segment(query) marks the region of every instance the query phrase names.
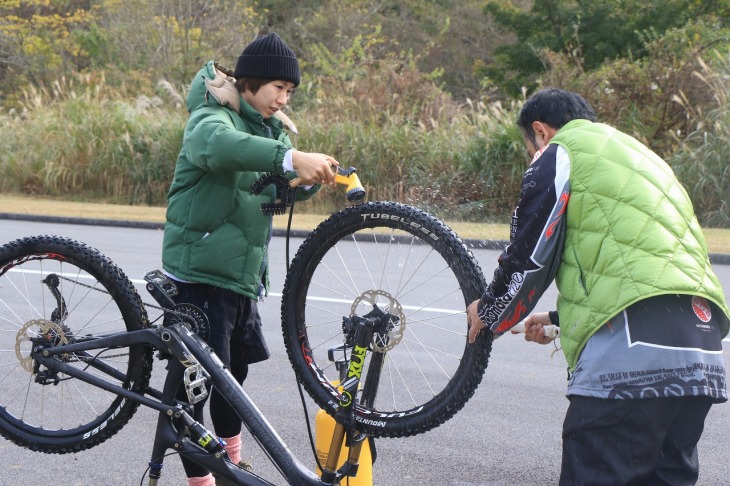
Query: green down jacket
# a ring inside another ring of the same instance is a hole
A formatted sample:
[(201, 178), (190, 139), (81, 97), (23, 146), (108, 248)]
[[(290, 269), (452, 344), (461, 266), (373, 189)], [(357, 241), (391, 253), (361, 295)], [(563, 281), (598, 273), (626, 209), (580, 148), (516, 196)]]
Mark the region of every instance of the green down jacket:
[[(262, 213), (261, 204), (275, 201), (276, 189), (272, 184), (259, 195), (251, 194), (251, 185), (265, 173), (284, 174), (282, 164), (285, 153), (292, 145), (281, 121), (274, 117), (265, 119), (241, 98), (232, 81), (215, 68), (210, 60), (196, 75), (187, 97), (189, 116), (169, 193), (163, 242), (163, 268), (179, 279), (222, 287), (254, 299), (268, 292), (267, 249), (271, 234), (272, 216)], [(305, 199), (317, 192), (319, 185), (309, 190), (297, 192), (297, 199)]]
[(570, 197), (567, 209), (567, 224), (562, 263), (555, 279), (559, 290), (558, 309), (561, 326), (561, 345), (571, 370), (575, 367), (580, 353), (590, 337), (612, 317), (639, 300), (662, 294), (687, 294), (705, 297), (716, 304), (726, 314), (722, 335), (728, 335), (728, 308), (718, 280), (711, 269), (704, 237), (694, 213), (690, 199), (668, 165), (653, 152), (631, 137), (609, 126), (584, 120), (574, 120), (565, 125), (550, 142), (565, 147), (570, 158)]

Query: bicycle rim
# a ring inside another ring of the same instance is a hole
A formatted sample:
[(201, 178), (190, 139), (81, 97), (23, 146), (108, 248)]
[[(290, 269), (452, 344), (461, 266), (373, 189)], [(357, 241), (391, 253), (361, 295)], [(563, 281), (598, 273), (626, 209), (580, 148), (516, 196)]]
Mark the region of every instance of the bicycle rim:
[(368, 203), (343, 210), (322, 223), (300, 247), (291, 265), (282, 300), (282, 320), (287, 351), (298, 378), (315, 401), (330, 414), (336, 413), (340, 397), (335, 383), (341, 379), (341, 372), (330, 358), (349, 360), (348, 352), (330, 350), (345, 342), (342, 317), (367, 315), (375, 306), (392, 316), (392, 330), (374, 338), (368, 358), (363, 367), (363, 383), (372, 372), (380, 375), (374, 402), (357, 406), (356, 418), (361, 428), (374, 436), (398, 437), (424, 432), (442, 423), (463, 407), (481, 381), (491, 348), (491, 334), (485, 333), (476, 345), (467, 345), (466, 305), (480, 296), (485, 284), (478, 264), (462, 242), (449, 228), (435, 218), (413, 207), (394, 203)]
[[(42, 335), (50, 346), (73, 343), (78, 339), (119, 331), (136, 329), (148, 325), (146, 314), (138, 295), (122, 271), (97, 251), (81, 243), (61, 237), (39, 236), (17, 240), (0, 247), (0, 433), (19, 445), (44, 452), (63, 453), (86, 449), (102, 442), (113, 435), (129, 420), (138, 404), (61, 373), (55, 373), (40, 366), (29, 356), (34, 340)], [(111, 383), (138, 391), (145, 391), (151, 372), (151, 352), (147, 347), (136, 346), (65, 355), (59, 358), (68, 364), (103, 378)]]

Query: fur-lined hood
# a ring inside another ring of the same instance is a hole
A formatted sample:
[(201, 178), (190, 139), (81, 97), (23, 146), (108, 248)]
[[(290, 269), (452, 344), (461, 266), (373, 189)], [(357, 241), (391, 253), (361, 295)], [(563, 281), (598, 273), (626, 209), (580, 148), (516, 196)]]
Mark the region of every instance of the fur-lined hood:
[[(235, 79), (227, 75), (216, 66), (214, 61), (209, 61), (201, 71), (201, 75), (194, 80), (187, 98), (187, 107), (189, 112), (203, 105), (209, 104), (213, 101), (234, 111), (241, 115), (241, 104), (245, 102), (238, 92), (235, 86)], [(297, 134), (298, 132), (296, 127), (289, 117), (279, 110), (274, 116), (282, 122), (283, 126), (293, 133)]]

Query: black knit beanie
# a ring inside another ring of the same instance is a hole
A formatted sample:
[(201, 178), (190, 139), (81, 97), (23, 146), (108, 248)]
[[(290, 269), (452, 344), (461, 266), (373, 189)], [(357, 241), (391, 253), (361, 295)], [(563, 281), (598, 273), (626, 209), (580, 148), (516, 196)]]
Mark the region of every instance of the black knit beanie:
[(244, 77), (275, 80), (282, 80), (292, 82), (297, 87), (300, 83), (300, 76), (298, 62), (294, 53), (278, 35), (273, 32), (264, 36), (260, 36), (245, 47), (242, 54), (238, 59), (234, 73), (236, 79)]

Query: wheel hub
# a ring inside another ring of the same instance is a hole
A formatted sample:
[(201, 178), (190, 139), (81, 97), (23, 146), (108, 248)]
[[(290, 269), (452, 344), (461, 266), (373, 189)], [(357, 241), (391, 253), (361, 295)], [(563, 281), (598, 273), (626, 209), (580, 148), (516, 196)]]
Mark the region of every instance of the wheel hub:
[(357, 314), (357, 309), (361, 304), (371, 308), (379, 308), (383, 313), (387, 315), (387, 325), (383, 326), (384, 331), (374, 333), (371, 345), (373, 351), (383, 353), (393, 349), (399, 343), (403, 337), (406, 325), (406, 319), (401, 306), (397, 299), (387, 292), (383, 290), (367, 290), (355, 299), (351, 307), (351, 317)]
[[(65, 325), (56, 323), (46, 319), (32, 319), (25, 323), (18, 331), (16, 335), (15, 353), (18, 360), (23, 369), (31, 373), (33, 372), (33, 360), (30, 354), (31, 350), (40, 337), (50, 347), (68, 344), (69, 340), (68, 335), (70, 331)], [(64, 354), (63, 356), (64, 360), (68, 356)]]

